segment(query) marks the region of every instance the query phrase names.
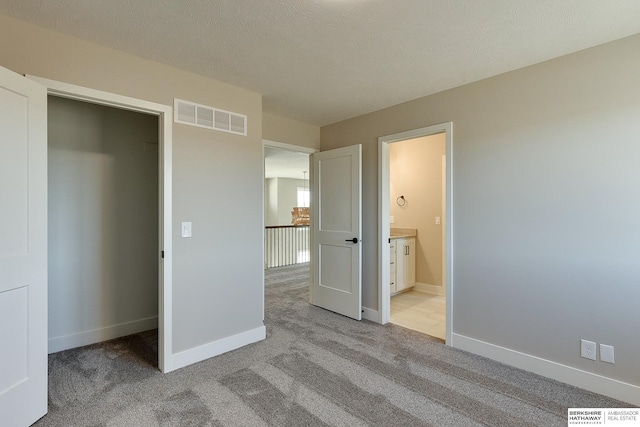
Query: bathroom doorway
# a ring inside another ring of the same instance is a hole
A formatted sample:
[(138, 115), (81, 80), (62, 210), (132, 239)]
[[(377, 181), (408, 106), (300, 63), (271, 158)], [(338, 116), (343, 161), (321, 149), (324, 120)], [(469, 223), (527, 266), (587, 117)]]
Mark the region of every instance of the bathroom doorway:
[(444, 340), (446, 321), (446, 299), (443, 283), (443, 226), (444, 187), (445, 133), (431, 135), (392, 143), (389, 150), (390, 194), (390, 322)]
[(450, 275), (451, 231), (448, 219), (451, 211), (450, 181), (451, 125), (449, 123), (379, 138), (380, 160), (380, 230), (379, 255), (380, 265), (379, 312), (380, 324), (389, 322), (421, 332), (449, 342), (451, 330), (451, 308)]

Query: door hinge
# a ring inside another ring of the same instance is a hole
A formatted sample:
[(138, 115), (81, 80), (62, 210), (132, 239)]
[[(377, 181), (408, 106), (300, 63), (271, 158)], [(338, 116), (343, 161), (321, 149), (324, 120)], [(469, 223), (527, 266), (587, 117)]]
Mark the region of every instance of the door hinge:
[(164, 250), (162, 250), (161, 253), (161, 258), (165, 259), (164, 258)]

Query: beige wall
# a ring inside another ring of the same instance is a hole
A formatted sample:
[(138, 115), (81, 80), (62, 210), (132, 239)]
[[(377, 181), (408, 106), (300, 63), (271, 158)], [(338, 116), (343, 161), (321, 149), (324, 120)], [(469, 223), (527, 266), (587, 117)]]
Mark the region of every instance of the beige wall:
[[(453, 336), (495, 352), (507, 349), (536, 358), (525, 359), (534, 364), (544, 359), (555, 363), (548, 376), (579, 375), (577, 369), (640, 386), (640, 346), (635, 325), (639, 325), (640, 275), (637, 255), (640, 251), (639, 139), (640, 131), (640, 39), (638, 35), (321, 128), (321, 150), (353, 144), (363, 144), (363, 235), (370, 237), (363, 240), (363, 305), (377, 311), (378, 137), (446, 122), (453, 121), (453, 215)], [(615, 346), (615, 365), (583, 359), (579, 355), (580, 338)], [(594, 380), (601, 392), (610, 394), (622, 386), (603, 385)]]
[[(421, 285), (442, 286), (442, 224), (435, 224), (435, 217), (442, 217), (442, 157), (445, 153), (445, 133), (393, 143), (389, 146), (390, 171), (390, 216), (394, 216), (394, 222), (390, 227), (401, 228), (413, 228), (417, 229), (416, 246), (416, 281)], [(400, 207), (396, 201), (403, 194), (407, 203)]]
[[(0, 15), (0, 65), (22, 74), (30, 74), (173, 106), (174, 97), (248, 115), (248, 137), (177, 124), (173, 125), (173, 248), (163, 248), (173, 251), (173, 351), (181, 352), (263, 326), (263, 263), (262, 194), (263, 190), (262, 107), (261, 95), (187, 72), (110, 49)], [(194, 237), (186, 239), (179, 235), (181, 221), (192, 221)], [(231, 243), (241, 241), (241, 245)]]
[(301, 146), (314, 149), (318, 149), (320, 145), (320, 127), (272, 114), (268, 113), (263, 113), (263, 138), (267, 140)]

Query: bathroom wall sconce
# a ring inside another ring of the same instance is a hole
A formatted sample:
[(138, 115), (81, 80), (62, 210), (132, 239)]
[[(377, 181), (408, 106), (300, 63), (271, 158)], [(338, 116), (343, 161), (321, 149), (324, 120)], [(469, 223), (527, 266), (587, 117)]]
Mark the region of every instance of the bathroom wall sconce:
[(396, 203), (401, 207), (405, 206), (407, 202), (404, 196), (402, 195), (396, 199)]

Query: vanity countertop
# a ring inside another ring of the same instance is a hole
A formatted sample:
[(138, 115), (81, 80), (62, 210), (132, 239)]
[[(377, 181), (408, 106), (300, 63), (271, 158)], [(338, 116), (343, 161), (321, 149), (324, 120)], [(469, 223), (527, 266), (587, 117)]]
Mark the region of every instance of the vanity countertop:
[(393, 239), (416, 237), (417, 233), (417, 229), (405, 228), (391, 228), (390, 231), (390, 238)]

